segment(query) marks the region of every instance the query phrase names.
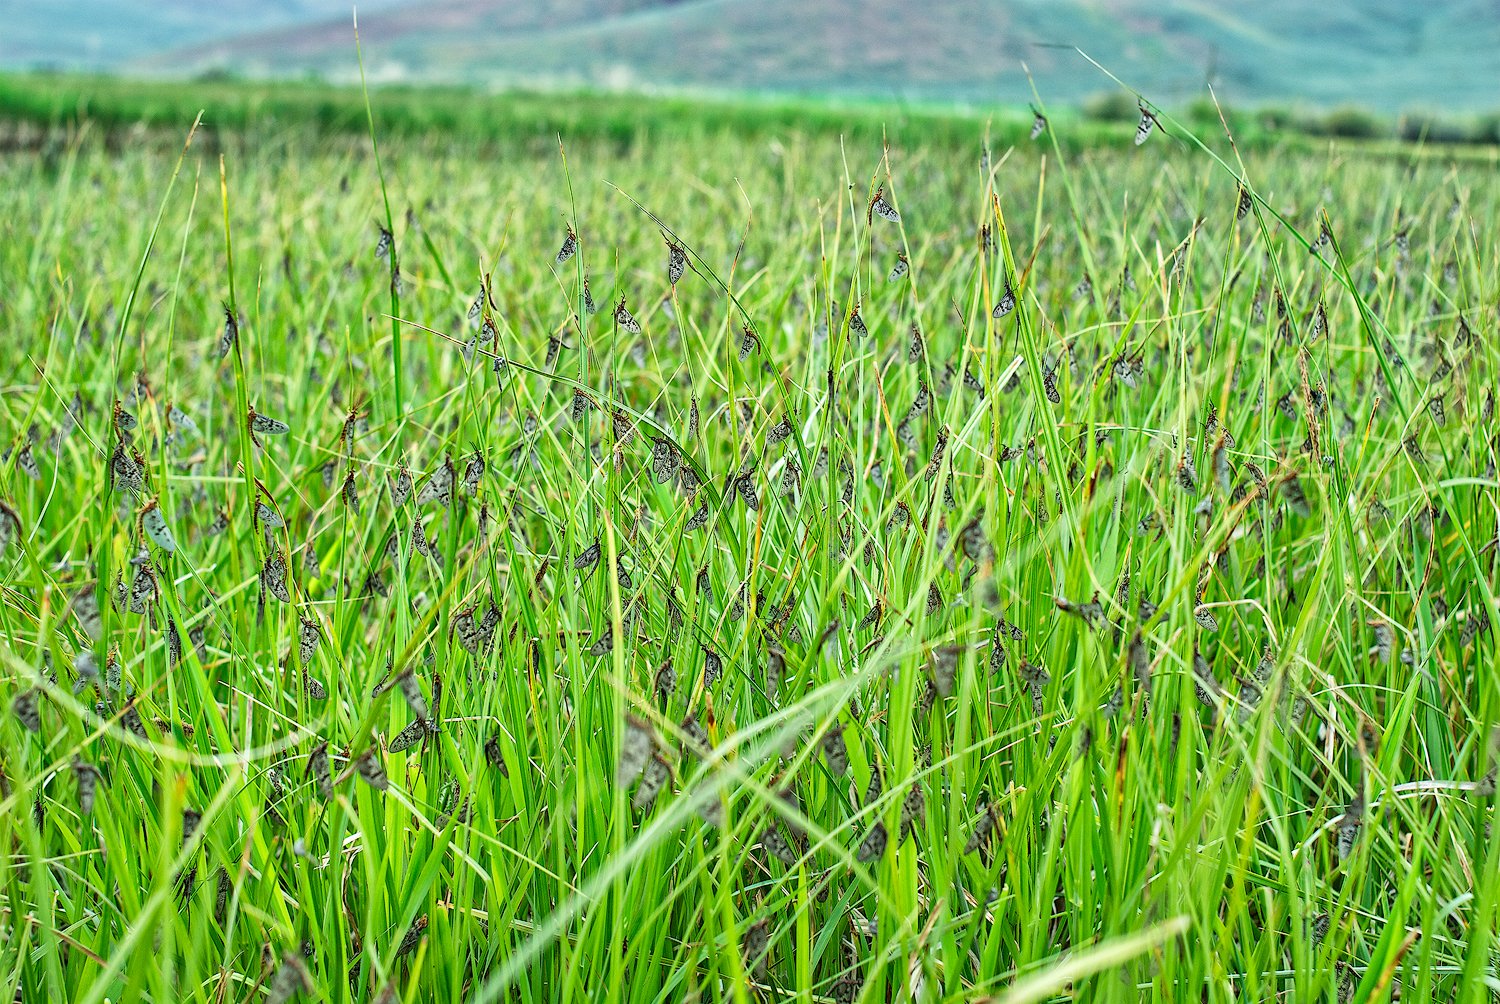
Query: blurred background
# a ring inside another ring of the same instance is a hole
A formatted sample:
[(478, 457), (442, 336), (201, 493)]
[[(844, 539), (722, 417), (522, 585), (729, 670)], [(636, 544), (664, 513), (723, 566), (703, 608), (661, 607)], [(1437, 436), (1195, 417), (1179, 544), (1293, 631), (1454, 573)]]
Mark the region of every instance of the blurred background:
[[(1500, 106), (1500, 1), (1319, 0), (746, 0), (368, 0), (358, 6), (367, 67), (373, 82), (462, 84), (476, 87), (781, 94), (942, 103), (1027, 102), (1035, 89), (1048, 104), (1081, 103), (1118, 88), (1073, 49), (1082, 49), (1130, 85), (1163, 104), (1187, 104), (1213, 87), (1220, 99), (1238, 107), (1359, 108), (1390, 117), (1417, 109), (1460, 116)], [(0, 0), (0, 70), (80, 71), (155, 77), (309, 77), (336, 83), (357, 77), (350, 4), (336, 0)]]

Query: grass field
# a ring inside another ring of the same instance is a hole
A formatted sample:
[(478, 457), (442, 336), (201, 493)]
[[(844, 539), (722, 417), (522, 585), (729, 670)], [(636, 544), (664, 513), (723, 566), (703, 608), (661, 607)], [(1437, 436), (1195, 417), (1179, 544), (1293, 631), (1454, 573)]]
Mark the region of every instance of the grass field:
[(377, 92), (371, 133), (326, 132), (254, 110), (185, 146), (192, 116), (26, 130), (0, 160), (0, 450), (0, 847), (0, 998), (30, 1001), (1045, 1001), (1493, 1000), (1500, 829), (1492, 826), (1500, 705), (1495, 641), (1497, 193), (1492, 156), (1194, 137), (1168, 117), (1136, 148), (1130, 130), (1081, 143), (1066, 115), (1032, 142), (1022, 121), (892, 115), (885, 129), (755, 111), (544, 102), (545, 127), (386, 129)]

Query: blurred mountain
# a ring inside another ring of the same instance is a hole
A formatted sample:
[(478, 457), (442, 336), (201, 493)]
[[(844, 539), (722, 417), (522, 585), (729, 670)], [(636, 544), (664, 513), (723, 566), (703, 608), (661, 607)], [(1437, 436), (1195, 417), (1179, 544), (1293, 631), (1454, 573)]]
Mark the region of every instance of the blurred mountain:
[[(0, 0), (0, 67), (81, 70), (118, 70), (138, 59), (153, 60), (175, 50), (339, 19), (347, 24), (350, 5), (344, 0), (145, 0)], [(374, 0), (360, 5), (372, 11), (399, 6), (404, 0)]]
[[(691, 88), (829, 93), (903, 99), (1028, 100), (1028, 72), (1045, 101), (1073, 100), (1114, 86), (1074, 50), (1075, 45), (1158, 102), (1179, 102), (1202, 93), (1208, 80), (1229, 103), (1361, 104), (1386, 111), (1415, 106), (1467, 111), (1500, 103), (1500, 0), (1453, 0), (1424, 4), (1393, 0), (927, 0), (419, 0), (360, 4), (360, 30), (373, 79), (509, 85)], [(340, 81), (356, 72), (349, 8), (329, 0), (225, 0), (210, 7), (187, 0), (149, 5), (99, 0), (0, 1), (9, 28), (0, 38), (0, 65), (100, 66), (132, 72), (191, 74), (215, 69), (254, 75), (316, 74)]]

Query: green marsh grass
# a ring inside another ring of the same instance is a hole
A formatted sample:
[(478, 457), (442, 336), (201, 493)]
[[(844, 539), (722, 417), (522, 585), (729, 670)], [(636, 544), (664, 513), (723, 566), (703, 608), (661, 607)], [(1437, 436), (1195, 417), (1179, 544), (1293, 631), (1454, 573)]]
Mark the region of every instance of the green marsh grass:
[[(1054, 1000), (1487, 1000), (1499, 989), (1493, 960), (1500, 835), (1491, 825), (1496, 756), (1495, 190), (1483, 159), (1308, 145), (1194, 143), (1169, 116), (1143, 146), (1024, 136), (1030, 116), (840, 133), (824, 120), (749, 128), (673, 106), (670, 127), (474, 137), (445, 129), (383, 131), (380, 93), (365, 110), (371, 135), (251, 120), (183, 148), (193, 116), (117, 145), (84, 119), (0, 160), (3, 387), (0, 723), (0, 981), (21, 1000)], [(147, 539), (142, 510), (155, 500), (176, 548)], [(110, 461), (119, 444), (144, 465), (138, 494)], [(686, 248), (686, 274), (668, 283), (668, 239)], [(100, 771), (91, 814), (78, 797), (90, 764)], [(651, 773), (665, 776), (651, 806), (634, 804)], [(878, 188), (897, 220), (869, 211)], [(251, 411), (290, 429), (255, 431)], [(569, 226), (578, 253), (556, 262)], [(396, 505), (403, 464), (416, 483)]]

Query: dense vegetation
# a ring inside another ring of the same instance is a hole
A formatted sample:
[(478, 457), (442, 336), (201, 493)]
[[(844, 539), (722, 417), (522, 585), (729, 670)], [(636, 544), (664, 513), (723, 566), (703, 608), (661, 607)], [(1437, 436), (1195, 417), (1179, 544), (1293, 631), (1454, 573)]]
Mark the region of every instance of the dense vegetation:
[(1496, 190), (1485, 162), (1292, 144), (1202, 148), (1179, 122), (1096, 142), (959, 118), (888, 115), (886, 130), (768, 113), (517, 100), (512, 133), (390, 124), (379, 94), (371, 137), (310, 130), (282, 107), (217, 126), (211, 151), (165, 110), (128, 135), (83, 114), (38, 131), (0, 158), (3, 382), (0, 386), (0, 768), (0, 981), (24, 1001), (419, 1000), (1046, 1000), (1487, 1000), (1494, 993), (1500, 830), (1492, 826), (1496, 749)]

